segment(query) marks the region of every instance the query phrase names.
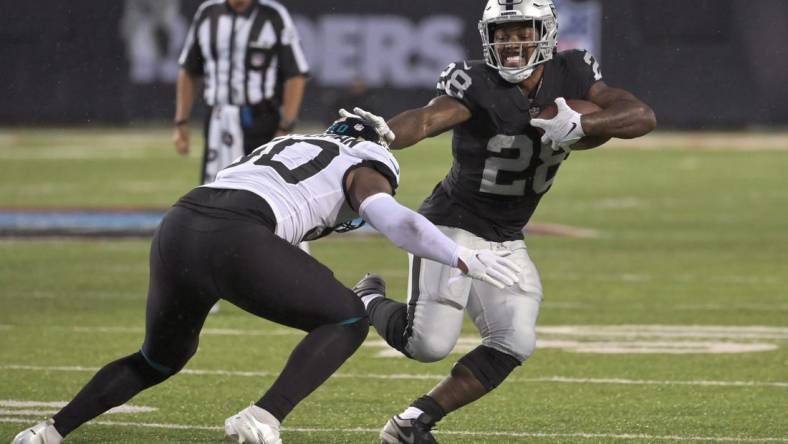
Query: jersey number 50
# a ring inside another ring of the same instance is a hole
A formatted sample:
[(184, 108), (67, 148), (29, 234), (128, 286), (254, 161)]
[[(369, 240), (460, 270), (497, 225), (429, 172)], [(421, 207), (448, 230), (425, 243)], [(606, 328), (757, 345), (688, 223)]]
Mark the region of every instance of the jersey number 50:
[[(310, 178), (328, 166), (332, 159), (339, 155), (339, 146), (331, 141), (320, 139), (305, 139), (287, 138), (271, 146), (270, 144), (257, 149), (245, 157), (242, 158), (237, 162), (225, 168), (227, 169), (242, 164), (258, 156), (259, 156), (254, 162), (255, 165), (267, 166), (273, 168), (288, 184), (295, 184), (303, 180)], [(282, 152), (287, 148), (300, 143), (305, 143), (320, 148), (320, 152), (313, 158), (307, 162), (293, 169), (291, 169), (281, 162), (275, 159), (274, 156)]]
[[(499, 135), (493, 137), (488, 141), (487, 148), (488, 157), (485, 162), (480, 187), (480, 192), (511, 196), (524, 196), (527, 190), (537, 194), (541, 194), (547, 191), (551, 186), (559, 165), (568, 156), (567, 152), (548, 149), (539, 149), (538, 158), (534, 159), (534, 146), (532, 140), (526, 135)], [(531, 168), (535, 162), (536, 166)]]

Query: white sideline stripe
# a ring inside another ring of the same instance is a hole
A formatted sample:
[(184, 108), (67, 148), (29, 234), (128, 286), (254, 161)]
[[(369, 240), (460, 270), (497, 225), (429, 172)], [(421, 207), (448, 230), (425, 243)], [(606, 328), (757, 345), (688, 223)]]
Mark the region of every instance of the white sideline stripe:
[(676, 309), (689, 310), (723, 310), (742, 309), (758, 311), (788, 311), (788, 304), (748, 304), (737, 303), (733, 304), (681, 304), (675, 305), (672, 307)]
[(48, 417), (54, 415), (59, 410), (10, 410), (0, 409), (0, 415), (13, 416), (44, 416)]
[[(726, 326), (704, 325), (662, 325), (658, 324), (634, 325), (568, 325), (540, 326), (536, 328), (538, 335), (551, 335), (581, 337), (647, 337), (670, 338), (682, 337), (687, 338), (727, 338), (740, 340), (745, 339), (788, 339), (788, 328), (767, 326)], [(306, 333), (296, 329), (278, 328), (263, 330), (229, 329), (223, 328), (204, 328), (201, 333), (207, 335), (250, 336), (269, 336), (302, 335)], [(91, 333), (95, 332), (112, 333), (144, 333), (144, 327), (109, 326), (81, 327), (73, 327), (59, 327), (70, 331)], [(0, 329), (11, 327), (0, 325)]]
[[(201, 330), (201, 334), (209, 335), (248, 336), (273, 336), (296, 335), (305, 335), (305, 332), (298, 330), (281, 328), (265, 330), (245, 330), (233, 329), (211, 328), (205, 328)], [(65, 327), (66, 330), (76, 332), (91, 333), (95, 332), (108, 333), (144, 333), (144, 327), (129, 327), (107, 326), (98, 326), (96, 327)]]
[[(772, 437), (756, 438), (693, 436), (663, 435), (628, 434), (585, 433), (581, 432), (569, 433), (523, 432), (479, 431), (457, 431), (437, 430), (433, 433), (440, 435), (485, 436), (495, 436), (515, 438), (532, 438), (536, 437), (553, 438), (612, 439), (687, 441), (732, 442), (787, 442), (788, 438), (776, 438)], [(223, 427), (179, 424), (100, 421), (93, 421), (87, 423), (91, 425), (137, 427), (186, 430), (223, 431)], [(325, 428), (281, 427), (284, 432), (313, 433), (379, 433), (379, 428)], [(27, 420), (14, 418), (0, 417), (0, 422), (11, 423), (28, 423)]]
[(749, 381), (716, 381), (700, 380), (688, 381), (666, 380), (662, 381), (658, 380), (635, 380), (612, 378), (570, 378), (555, 376), (554, 377), (532, 378), (525, 378), (521, 379), (515, 378), (511, 379), (515, 381), (532, 382), (552, 382), (575, 383), (604, 384), (641, 385), (686, 385), (709, 386), (753, 387), (758, 386), (788, 388), (788, 382), (771, 382)]
[[(67, 401), (32, 401), (10, 400), (0, 400), (0, 407), (14, 409), (16, 410), (0, 410), (0, 414), (11, 415), (20, 415), (27, 410), (19, 410), (19, 408), (41, 408), (60, 409), (66, 405)], [(128, 404), (124, 404), (113, 408), (106, 412), (108, 414), (127, 414), (152, 412), (159, 409), (155, 407), (134, 405)], [(38, 413), (26, 413), (29, 414), (55, 414), (57, 410), (52, 411), (40, 410), (34, 410)]]
[(541, 335), (555, 335), (597, 337), (652, 337), (673, 338), (677, 337), (700, 338), (761, 339), (788, 339), (788, 328), (782, 327), (760, 326), (725, 326), (703, 325), (669, 325), (649, 324), (647, 325), (562, 325), (537, 327), (537, 333)]
[[(719, 381), (697, 380), (691, 381), (661, 380), (639, 380), (612, 378), (576, 378), (557, 376), (529, 378), (508, 378), (507, 381), (516, 382), (543, 382), (589, 384), (653, 385), (687, 385), (710, 386), (751, 387), (771, 387), (788, 388), (788, 382), (734, 381)], [(440, 374), (375, 374), (335, 373), (331, 378), (358, 379), (410, 380), (441, 380), (446, 375)], [(272, 377), (279, 375), (275, 372), (184, 369), (179, 374), (251, 377)], [(41, 366), (19, 365), (1, 365), (0, 369), (7, 370), (52, 371), (77, 372), (94, 372), (99, 369), (95, 367), (67, 366)]]

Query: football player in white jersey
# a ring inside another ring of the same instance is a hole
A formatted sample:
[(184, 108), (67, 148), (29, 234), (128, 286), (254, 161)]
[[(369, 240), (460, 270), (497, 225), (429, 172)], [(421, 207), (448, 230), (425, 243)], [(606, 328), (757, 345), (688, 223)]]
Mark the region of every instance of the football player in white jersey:
[(150, 283), (147, 306), (145, 339), (140, 350), (104, 366), (64, 408), (49, 419), (19, 433), (12, 444), (56, 444), (80, 425), (180, 371), (197, 349), (199, 334), (210, 308), (220, 297), (259, 317), (308, 332), (295, 348), (277, 379), (258, 401), (225, 420), (225, 434), (237, 443), (281, 443), (279, 425), (296, 405), (323, 382), (362, 344), (370, 326), (361, 300), (332, 276), (333, 272), (296, 246), (305, 239), (315, 239), (342, 227), (359, 215), (394, 243), (412, 253), (461, 270), (469, 276), (502, 288), (517, 283), (519, 267), (504, 257), (487, 250), (471, 250), (457, 245), (421, 216), (397, 203), (392, 196), (399, 179), (399, 166), (374, 128), (347, 112), (323, 134), (285, 136), (274, 139), (221, 171), (216, 181), (188, 192), (167, 212), (153, 238), (150, 255)]

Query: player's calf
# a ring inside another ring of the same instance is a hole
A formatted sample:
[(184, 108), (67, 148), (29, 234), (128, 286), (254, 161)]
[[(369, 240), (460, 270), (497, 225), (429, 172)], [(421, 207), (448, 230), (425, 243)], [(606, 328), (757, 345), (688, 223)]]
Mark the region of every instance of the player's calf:
[(458, 362), (470, 371), (481, 384), (489, 391), (500, 385), (503, 381), (517, 366), (521, 365), (521, 361), (510, 355), (484, 345), (481, 345), (476, 348), (461, 358)]
[(367, 273), (352, 289), (364, 304), (370, 325), (374, 326), (379, 335), (392, 347), (409, 357), (405, 349), (406, 341), (405, 332), (407, 321), (407, 309), (405, 304), (386, 298), (385, 293), (386, 289), (385, 282), (381, 276), (374, 274)]

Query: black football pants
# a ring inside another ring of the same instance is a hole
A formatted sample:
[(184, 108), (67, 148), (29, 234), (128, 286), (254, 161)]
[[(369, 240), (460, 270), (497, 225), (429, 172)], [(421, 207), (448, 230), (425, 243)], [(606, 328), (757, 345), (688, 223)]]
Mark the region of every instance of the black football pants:
[[(150, 282), (147, 306), (145, 339), (141, 351), (111, 363), (101, 369), (73, 400), (54, 417), (56, 427), (63, 435), (108, 409), (126, 402), (138, 392), (158, 383), (180, 370), (197, 350), (200, 331), (211, 307), (220, 297), (257, 316), (308, 332), (291, 354), (282, 372), (267, 392), (256, 404), (282, 421), (295, 405), (325, 381), (362, 343), (368, 331), (368, 323), (363, 305), (353, 293), (336, 280), (329, 269), (307, 254), (276, 236), (269, 227), (248, 221), (205, 216), (193, 210), (175, 206), (167, 213), (153, 239), (150, 254)], [(266, 339), (245, 341), (235, 346), (245, 348), (244, 354), (260, 356), (260, 360), (266, 360)]]

